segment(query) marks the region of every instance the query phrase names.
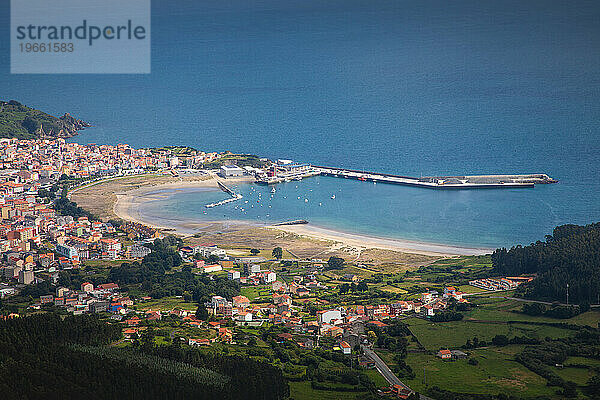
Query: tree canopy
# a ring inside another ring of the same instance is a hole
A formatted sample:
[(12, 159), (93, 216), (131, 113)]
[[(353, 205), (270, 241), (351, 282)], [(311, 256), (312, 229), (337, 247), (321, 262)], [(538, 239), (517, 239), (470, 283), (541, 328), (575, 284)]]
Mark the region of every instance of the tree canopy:
[(546, 236), (545, 241), (539, 241), (528, 246), (516, 246), (508, 250), (504, 248), (498, 249), (492, 254), (492, 260), (494, 272), (501, 275), (514, 276), (524, 274), (537, 274), (536, 279), (522, 287), (521, 292), (527, 297), (545, 300), (566, 302), (566, 285), (569, 284), (569, 300), (573, 303), (596, 303), (600, 294), (600, 223), (596, 223), (584, 226), (572, 225), (563, 225), (555, 228), (552, 235)]

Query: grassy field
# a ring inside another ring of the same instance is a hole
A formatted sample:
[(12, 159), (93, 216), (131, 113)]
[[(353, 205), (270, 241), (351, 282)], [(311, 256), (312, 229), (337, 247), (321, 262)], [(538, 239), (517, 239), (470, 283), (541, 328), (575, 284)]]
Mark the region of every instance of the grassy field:
[(467, 320), (439, 323), (435, 323), (423, 320), (418, 320), (410, 319), (405, 321), (409, 323), (411, 332), (416, 336), (424, 347), (429, 350), (437, 350), (441, 348), (456, 348), (465, 344), (467, 339), (471, 339), (476, 336), (481, 340), (489, 341), (496, 335), (505, 335), (510, 338), (516, 336), (526, 336), (536, 338), (542, 338), (549, 336), (556, 338), (566, 337), (572, 334), (572, 331), (565, 329), (547, 326), (541, 326), (521, 324), (509, 324), (502, 322), (497, 323), (477, 322)]
[(342, 392), (319, 390), (312, 389), (310, 382), (306, 381), (300, 382), (289, 382), (290, 388), (290, 400), (332, 400), (347, 399), (349, 400), (358, 399), (365, 395), (366, 392)]
[(469, 285), (461, 285), (457, 287), (457, 290), (466, 293), (470, 294), (475, 293), (479, 293), (483, 291), (482, 289)]
[(600, 360), (581, 357), (568, 357), (566, 361), (565, 360), (565, 365), (570, 364), (583, 364), (587, 365), (591, 367), (600, 367)]
[(478, 365), (469, 365), (467, 360), (449, 361), (443, 361), (432, 355), (424, 354), (408, 354), (406, 361), (412, 368), (416, 375), (415, 379), (402, 381), (414, 389), (423, 393), (426, 388), (424, 382), (424, 374), (426, 374), (427, 386), (435, 386), (457, 392), (491, 394), (506, 393), (516, 395), (523, 398), (545, 395), (554, 395), (553, 389), (546, 386), (545, 380), (512, 359), (515, 353), (519, 351), (520, 346), (509, 346), (502, 348), (479, 349), (470, 351), (470, 355), (478, 361)]
[(83, 263), (84, 266), (88, 266), (96, 268), (107, 268), (119, 266), (123, 263), (126, 262), (131, 262), (131, 260), (85, 260)]
[(404, 294), (409, 293), (405, 290), (394, 286), (389, 285), (385, 285), (378, 288), (379, 289), (388, 292), (398, 294)]
[(133, 306), (134, 309), (139, 310), (148, 310), (150, 309), (154, 311), (167, 311), (176, 308), (195, 311), (198, 307), (196, 303), (191, 302), (187, 302), (182, 298), (173, 296), (169, 297), (165, 297), (161, 299), (154, 299), (147, 301), (138, 303)]
[(537, 322), (566, 323), (582, 325), (588, 325), (597, 328), (600, 321), (600, 311), (594, 310), (581, 314), (569, 319), (555, 319), (542, 316), (531, 316), (512, 311), (520, 311), (524, 303), (519, 301), (501, 298), (477, 297), (469, 298), (469, 300), (480, 306), (465, 314), (465, 319), (487, 320), (500, 321), (524, 321)]
[(260, 296), (261, 291), (264, 295), (265, 292), (271, 293), (271, 285), (260, 285), (258, 286), (246, 286), (241, 288), (241, 295), (246, 296), (250, 301), (259, 300), (264, 300), (269, 299), (270, 296)]
[(590, 369), (582, 368), (564, 367), (566, 368), (553, 367), (552, 370), (554, 372), (559, 376), (568, 381), (572, 381), (581, 386), (586, 385), (588, 381), (591, 377), (595, 375)]
[[(581, 386), (586, 385), (588, 381), (594, 374), (590, 367), (600, 367), (600, 360), (581, 357), (568, 357), (564, 364), (565, 368), (553, 367), (551, 370), (564, 379), (572, 381)], [(586, 365), (588, 368), (580, 368), (570, 367), (567, 365)]]
[(369, 378), (373, 381), (377, 388), (379, 388), (389, 386), (389, 384), (383, 376), (375, 369), (368, 369), (370, 370), (365, 370), (365, 374), (369, 376)]

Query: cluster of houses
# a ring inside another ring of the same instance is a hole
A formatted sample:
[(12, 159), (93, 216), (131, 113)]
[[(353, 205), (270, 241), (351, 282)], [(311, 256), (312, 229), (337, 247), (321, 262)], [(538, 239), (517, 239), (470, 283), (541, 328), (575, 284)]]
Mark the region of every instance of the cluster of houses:
[(0, 297), (15, 295), (17, 286), (39, 283), (42, 275), (56, 284), (60, 270), (78, 268), (83, 260), (94, 259), (114, 260), (119, 258), (134, 259), (141, 259), (152, 251), (142, 242), (123, 247), (113, 224), (90, 220), (86, 217), (59, 216), (55, 211), (32, 193), (0, 194), (0, 252), (2, 256), (0, 263), (0, 276), (6, 283), (0, 290)]
[(190, 149), (183, 157), (175, 153), (174, 149), (167, 148), (155, 149), (135, 149), (126, 144), (110, 145), (84, 145), (67, 142), (63, 139), (49, 140), (23, 140), (6, 138), (0, 140), (0, 183), (0, 190), (8, 194), (15, 192), (25, 192), (51, 184), (63, 174), (75, 178), (86, 178), (105, 177), (113, 175), (126, 175), (166, 169), (185, 168), (198, 168), (223, 156), (219, 153), (207, 153)]
[[(185, 246), (180, 248), (179, 252), (183, 260), (189, 262), (193, 262), (196, 268), (198, 273), (212, 273), (226, 270), (228, 279), (238, 281), (243, 285), (255, 285), (268, 284), (276, 281), (277, 277), (276, 273), (272, 271), (262, 271), (260, 265), (242, 260), (235, 260), (227, 255), (226, 251), (212, 244), (205, 244), (196, 246)], [(236, 262), (242, 264), (242, 269), (234, 269)], [(214, 261), (208, 263), (205, 259)]]
[(110, 312), (116, 314), (125, 314), (128, 307), (134, 304), (133, 300), (128, 297), (123, 297), (119, 291), (119, 286), (114, 283), (108, 283), (95, 286), (89, 282), (83, 282), (80, 287), (80, 290), (73, 290), (63, 287), (58, 287), (54, 295), (52, 294), (40, 296), (39, 301), (30, 305), (29, 308), (36, 310), (47, 304), (52, 304), (55, 306), (64, 308), (69, 312), (75, 315), (86, 313)]
[(159, 230), (136, 222), (132, 222), (126, 221), (118, 228), (122, 231), (127, 234), (130, 239), (135, 239), (144, 240), (151, 239), (162, 238), (162, 235)]
[(498, 278), (482, 279), (474, 280), (469, 282), (470, 285), (478, 288), (490, 291), (499, 291), (510, 290), (514, 289), (518, 286), (523, 283), (529, 282), (535, 278), (532, 277), (507, 277), (503, 278)]
[(457, 290), (455, 287), (449, 286), (444, 288), (443, 296), (439, 296), (438, 291), (433, 291), (422, 293), (420, 297), (421, 303), (421, 307), (414, 311), (424, 317), (429, 317), (434, 316), (437, 312), (445, 310), (448, 306), (449, 299), (453, 299), (460, 303), (469, 303), (464, 297), (465, 293)]

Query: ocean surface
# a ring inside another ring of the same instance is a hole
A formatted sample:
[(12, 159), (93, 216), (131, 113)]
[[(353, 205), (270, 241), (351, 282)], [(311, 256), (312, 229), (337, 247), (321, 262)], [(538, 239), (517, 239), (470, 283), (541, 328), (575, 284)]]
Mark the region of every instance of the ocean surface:
[[(544, 172), (561, 182), (529, 189), (469, 191), (435, 191), (322, 177), (281, 185), (271, 200), (268, 189), (249, 185), (238, 188), (254, 206), (240, 212), (238, 203), (205, 212), (203, 205), (224, 195), (220, 192), (184, 191), (172, 196), (167, 204), (157, 204), (154, 211), (168, 217), (270, 220), (306, 219), (317, 225), (349, 232), (471, 246), (508, 246), (542, 239), (556, 225), (566, 223), (584, 224), (600, 220), (600, 3), (596, 1), (509, 1), (285, 0), (241, 1), (153, 0), (151, 75), (9, 75), (8, 40), (0, 40), (0, 99), (14, 99), (56, 115), (68, 112), (94, 124), (74, 140), (83, 143), (128, 143), (133, 146), (190, 145), (206, 151), (228, 150), (327, 165), (416, 176)], [(0, 4), (0, 36), (8, 39), (9, 15), (7, 1)], [(254, 204), (259, 194), (270, 200)]]

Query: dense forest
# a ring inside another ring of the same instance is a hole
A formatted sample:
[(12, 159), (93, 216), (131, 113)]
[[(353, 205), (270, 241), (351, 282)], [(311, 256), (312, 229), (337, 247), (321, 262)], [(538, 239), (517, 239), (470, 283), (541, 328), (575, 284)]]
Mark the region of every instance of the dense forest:
[(266, 363), (247, 358), (214, 354), (207, 355), (196, 349), (182, 347), (180, 341), (175, 339), (170, 346), (141, 345), (133, 349), (123, 349), (106, 346), (120, 338), (120, 326), (109, 324), (92, 315), (70, 316), (63, 320), (55, 314), (39, 314), (28, 317), (0, 321), (0, 391), (3, 399), (128, 399), (132, 398), (157, 399), (171, 398), (202, 399), (281, 399), (288, 396), (289, 389), (280, 370)]
[(584, 226), (572, 225), (563, 225), (555, 228), (552, 235), (547, 235), (545, 241), (539, 241), (528, 246), (517, 246), (508, 250), (504, 248), (496, 250), (492, 255), (492, 260), (494, 273), (510, 276), (525, 274), (537, 274), (537, 278), (531, 282), (522, 286), (520, 293), (527, 297), (544, 300), (566, 302), (566, 285), (569, 284), (569, 301), (573, 303), (596, 303), (600, 294), (600, 223), (596, 223)]

